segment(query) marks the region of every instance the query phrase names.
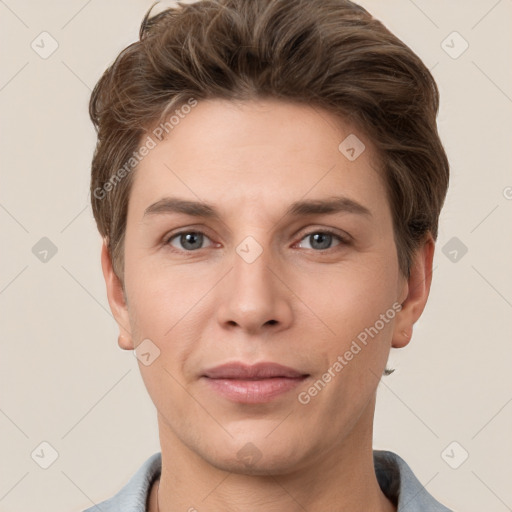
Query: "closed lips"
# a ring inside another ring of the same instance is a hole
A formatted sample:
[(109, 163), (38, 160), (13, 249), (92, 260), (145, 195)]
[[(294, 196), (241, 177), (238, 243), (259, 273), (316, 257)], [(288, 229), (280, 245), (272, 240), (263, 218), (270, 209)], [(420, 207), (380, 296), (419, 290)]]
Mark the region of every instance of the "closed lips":
[(243, 363), (239, 363), (235, 362), (222, 365), (206, 370), (202, 376), (215, 379), (259, 380), (273, 378), (302, 378), (308, 376), (307, 374), (286, 366), (275, 363), (268, 362), (259, 363), (251, 366)]

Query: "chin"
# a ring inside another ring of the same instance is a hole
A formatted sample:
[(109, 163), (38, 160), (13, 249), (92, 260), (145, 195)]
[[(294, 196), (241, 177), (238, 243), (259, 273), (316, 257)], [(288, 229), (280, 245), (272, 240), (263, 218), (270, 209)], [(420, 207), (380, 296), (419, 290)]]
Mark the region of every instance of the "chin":
[(260, 437), (252, 435), (252, 440), (241, 440), (235, 437), (228, 443), (219, 443), (216, 452), (199, 453), (200, 456), (213, 466), (221, 470), (243, 475), (274, 475), (291, 473), (297, 469), (301, 462), (302, 456), (297, 449), (297, 444), (289, 437), (285, 439), (275, 439), (271, 442), (264, 437), (268, 432)]
[(250, 461), (234, 459), (226, 454), (226, 457), (210, 458), (207, 459), (210, 464), (218, 469), (236, 474), (255, 476), (271, 476), (288, 474), (296, 470), (298, 462), (295, 457), (292, 459), (284, 456), (281, 458), (275, 454), (270, 459), (264, 456), (260, 459), (256, 461)]

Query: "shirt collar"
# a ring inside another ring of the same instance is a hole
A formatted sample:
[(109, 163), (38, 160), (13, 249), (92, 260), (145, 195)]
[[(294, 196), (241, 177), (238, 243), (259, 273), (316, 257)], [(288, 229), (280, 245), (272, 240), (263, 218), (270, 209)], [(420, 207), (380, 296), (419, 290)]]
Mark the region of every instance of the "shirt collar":
[[(373, 450), (374, 464), (378, 482), (383, 492), (397, 507), (397, 512), (453, 512), (434, 499), (416, 477), (406, 462), (399, 456), (391, 451), (379, 450)], [(161, 452), (157, 452), (148, 458), (120, 491), (115, 496), (82, 512), (146, 512), (146, 506), (148, 497), (152, 484), (161, 475)]]

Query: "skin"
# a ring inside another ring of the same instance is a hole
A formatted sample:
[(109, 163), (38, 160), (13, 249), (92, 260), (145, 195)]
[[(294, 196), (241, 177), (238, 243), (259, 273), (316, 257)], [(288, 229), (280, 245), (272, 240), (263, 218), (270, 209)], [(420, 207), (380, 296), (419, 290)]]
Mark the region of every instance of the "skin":
[[(101, 252), (109, 303), (120, 329), (119, 346), (130, 351), (148, 337), (161, 353), (149, 366), (138, 363), (146, 388), (157, 410), (162, 459), (159, 487), (153, 485), (147, 509), (156, 512), (156, 494), (161, 512), (196, 510), (246, 512), (349, 510), (353, 512), (397, 510), (380, 490), (373, 467), (372, 440), (376, 392), (391, 347), (402, 348), (411, 340), (413, 325), (422, 313), (429, 294), (434, 243), (430, 234), (414, 256), (409, 280), (399, 270), (390, 209), (374, 148), (364, 135), (330, 113), (317, 108), (274, 100), (235, 102), (203, 100), (139, 164), (130, 194), (125, 244), (124, 290), (113, 270), (106, 244)], [(215, 393), (200, 376), (205, 369), (231, 361), (255, 362), (274, 361), (311, 375), (299, 387), (264, 404), (237, 404)], [(373, 324), (396, 302), (403, 308), (307, 405), (297, 401), (298, 393), (309, 389), (348, 348), (357, 335)], [(324, 199), (341, 194), (365, 206), (372, 215), (343, 212), (302, 217), (284, 216), (287, 206), (296, 200)], [(206, 202), (218, 209), (221, 220), (198, 218), (176, 212), (144, 216), (145, 209), (167, 195)], [(349, 161), (337, 148), (349, 134), (355, 134), (367, 147), (355, 161)], [(261, 245), (262, 255), (249, 264), (235, 250), (248, 235)], [(236, 453), (251, 442), (260, 456), (250, 465), (243, 464)], [(347, 245), (334, 236), (322, 244), (310, 236), (329, 228), (350, 239)], [(177, 230), (205, 233), (203, 239), (189, 244), (178, 236), (166, 243)]]

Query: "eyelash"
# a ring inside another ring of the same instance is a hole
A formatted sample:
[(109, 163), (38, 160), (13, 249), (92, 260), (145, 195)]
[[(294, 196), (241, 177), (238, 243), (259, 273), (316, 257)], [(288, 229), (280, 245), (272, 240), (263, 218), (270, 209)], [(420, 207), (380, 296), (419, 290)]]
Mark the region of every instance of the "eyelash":
[[(339, 241), (339, 245), (325, 249), (316, 250), (314, 249), (307, 249), (314, 252), (322, 254), (335, 249), (339, 246), (343, 245), (346, 246), (351, 244), (349, 237), (344, 237), (335, 231), (325, 228), (327, 229), (313, 230), (304, 234), (299, 240), (299, 242), (314, 234), (326, 234), (331, 235)], [(171, 246), (170, 243), (173, 239), (181, 235), (191, 233), (204, 235), (206, 238), (210, 238), (205, 233), (199, 230), (193, 230), (189, 229), (174, 233), (165, 238), (164, 245), (170, 247), (173, 252), (192, 253), (198, 252), (202, 249), (190, 250), (183, 250), (177, 249)]]

